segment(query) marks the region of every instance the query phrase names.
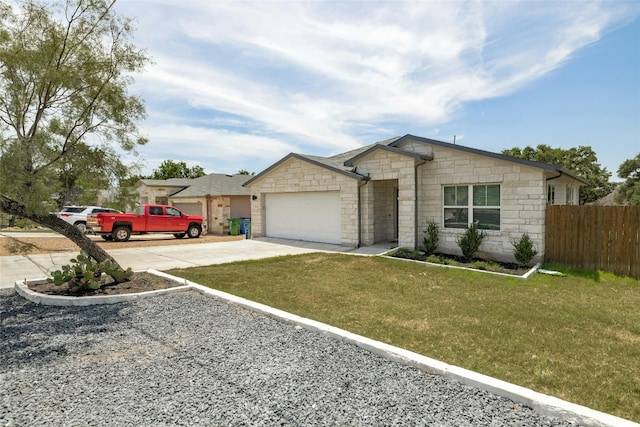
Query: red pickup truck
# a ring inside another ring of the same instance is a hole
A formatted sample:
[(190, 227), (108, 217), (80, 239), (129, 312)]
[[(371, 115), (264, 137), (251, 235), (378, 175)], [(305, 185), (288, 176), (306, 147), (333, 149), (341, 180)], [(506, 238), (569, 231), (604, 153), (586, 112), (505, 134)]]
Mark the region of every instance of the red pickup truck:
[(116, 213), (100, 213), (87, 216), (87, 227), (94, 233), (106, 240), (123, 241), (128, 241), (132, 234), (161, 233), (173, 233), (176, 238), (182, 238), (186, 235), (190, 238), (198, 238), (202, 230), (203, 217), (187, 215), (174, 207), (162, 205), (140, 205), (131, 213), (120, 214)]

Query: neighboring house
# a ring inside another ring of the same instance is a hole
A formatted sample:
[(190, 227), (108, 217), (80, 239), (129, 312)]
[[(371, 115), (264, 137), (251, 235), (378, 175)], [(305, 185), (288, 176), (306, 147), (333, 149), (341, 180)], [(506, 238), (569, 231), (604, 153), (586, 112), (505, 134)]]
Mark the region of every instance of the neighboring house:
[(139, 195), (138, 203), (142, 204), (158, 204), (169, 205), (169, 197), (176, 193), (185, 189), (194, 181), (194, 179), (180, 178), (172, 178), (163, 180), (159, 179), (140, 179), (134, 186), (133, 191)]
[(228, 220), (232, 218), (251, 218), (250, 192), (242, 185), (252, 177), (244, 175), (210, 174), (199, 178), (191, 179), (174, 178), (165, 180), (143, 179), (136, 183), (135, 190), (139, 196), (139, 202), (143, 204), (147, 203), (168, 204), (173, 206), (190, 215), (202, 215), (205, 219), (204, 223), (208, 233), (219, 234), (226, 234), (229, 230)]
[(456, 240), (472, 221), (487, 233), (480, 250), (485, 257), (503, 261), (513, 261), (513, 242), (527, 232), (536, 244), (540, 257), (544, 254), (545, 209), (548, 204), (578, 204), (578, 189), (587, 182), (568, 170), (557, 166), (514, 158), (499, 154), (411, 135), (405, 135), (330, 157), (290, 154), (244, 183), (251, 190), (252, 234), (257, 237), (267, 236), (332, 243), (354, 247), (393, 242), (402, 247), (417, 248), (421, 247), (427, 222), (436, 221), (440, 227), (438, 251), (460, 255)]

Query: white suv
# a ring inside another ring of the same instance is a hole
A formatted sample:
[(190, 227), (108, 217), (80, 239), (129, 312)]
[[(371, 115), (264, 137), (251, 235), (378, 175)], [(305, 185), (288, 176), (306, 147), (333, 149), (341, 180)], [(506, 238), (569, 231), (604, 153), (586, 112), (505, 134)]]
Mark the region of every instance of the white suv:
[(95, 206), (65, 206), (61, 211), (55, 213), (56, 216), (74, 226), (84, 233), (87, 232), (86, 220), (88, 214), (105, 213), (121, 213), (121, 212), (113, 209)]

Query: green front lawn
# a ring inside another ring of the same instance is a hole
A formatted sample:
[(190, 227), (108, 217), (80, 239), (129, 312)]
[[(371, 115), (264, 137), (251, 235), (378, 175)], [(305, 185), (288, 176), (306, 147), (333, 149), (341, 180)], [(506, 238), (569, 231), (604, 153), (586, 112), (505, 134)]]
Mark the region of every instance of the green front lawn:
[(325, 323), (437, 359), (605, 412), (640, 422), (640, 281), (600, 272), (588, 272), (563, 269), (568, 277), (557, 277), (538, 274), (526, 281), (480, 273), (425, 266), (393, 259), (318, 253), (169, 271), (173, 274), (201, 284)]

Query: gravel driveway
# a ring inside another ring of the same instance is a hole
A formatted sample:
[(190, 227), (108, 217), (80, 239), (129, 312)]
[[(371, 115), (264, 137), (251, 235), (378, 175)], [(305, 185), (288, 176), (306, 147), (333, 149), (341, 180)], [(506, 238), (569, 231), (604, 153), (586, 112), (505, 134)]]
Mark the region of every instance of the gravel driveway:
[(573, 424), (540, 415), (509, 400), (384, 359), (352, 345), (192, 292), (111, 305), (80, 307), (38, 306), (23, 299), (10, 290), (0, 290), (1, 335), (0, 348), (0, 426), (287, 426), (479, 426), (560, 426)]

